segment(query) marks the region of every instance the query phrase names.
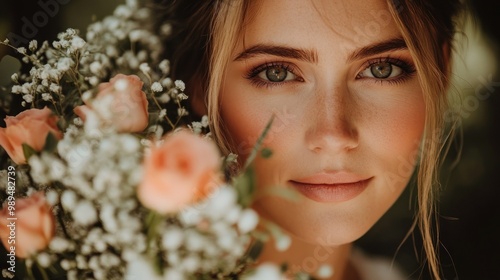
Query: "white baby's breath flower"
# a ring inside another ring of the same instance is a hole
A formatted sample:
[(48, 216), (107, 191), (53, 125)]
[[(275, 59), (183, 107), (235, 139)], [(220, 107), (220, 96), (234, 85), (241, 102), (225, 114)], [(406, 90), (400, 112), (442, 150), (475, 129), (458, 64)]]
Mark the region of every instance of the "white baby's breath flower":
[(101, 252), (101, 253), (105, 251), (107, 247), (107, 244), (102, 240), (96, 240), (96, 242), (94, 244), (94, 248), (95, 248), (97, 252)]
[[(173, 267), (165, 270), (163, 279), (165, 280), (174, 279), (179, 280), (183, 280), (187, 279), (185, 275), (175, 267)], [(132, 280), (131, 278), (130, 280)]]
[(76, 224), (85, 225), (83, 226), (89, 225), (93, 223), (97, 220), (97, 215), (95, 207), (93, 206), (91, 202), (86, 200), (81, 200), (75, 207), (72, 212), (73, 219), (74, 219)]
[(275, 245), (277, 250), (282, 252), (287, 250), (291, 244), (291, 238), (287, 235), (284, 234), (278, 237)]
[(48, 101), (52, 100), (52, 97), (50, 93), (42, 93), (42, 98), (44, 101)]
[(45, 253), (46, 252), (42, 252), (37, 255), (37, 263), (41, 266), (45, 268), (49, 267), (51, 263), (51, 260), (49, 254)]
[(100, 216), (101, 221), (102, 219), (104, 229), (108, 231), (109, 232), (115, 232), (118, 228), (118, 224), (115, 215), (115, 209), (113, 205), (107, 204), (103, 205), (101, 210), (99, 214)]
[(270, 263), (264, 263), (257, 267), (257, 268), (253, 274), (242, 278), (245, 280), (259, 280), (263, 279), (270, 280), (281, 280), (284, 278), (283, 277), (278, 266), (275, 265)]
[(18, 75), (19, 74), (15, 73), (11, 75), (11, 79), (14, 83), (18, 83)]
[(215, 191), (213, 195), (208, 198), (206, 207), (204, 211), (211, 219), (216, 220), (221, 218), (232, 208), (233, 208), (237, 201), (237, 195), (234, 189), (230, 187), (226, 186), (222, 186)]
[(66, 71), (70, 69), (74, 64), (74, 62), (71, 58), (67, 57), (62, 57), (57, 63), (57, 70), (62, 71)]
[(71, 41), (71, 46), (73, 50), (78, 50), (82, 48), (83, 48), (86, 43), (82, 38), (78, 37), (74, 37)]
[(167, 36), (171, 35), (172, 31), (172, 25), (168, 23), (163, 24), (160, 28), (160, 33), (165, 36)]
[(158, 66), (161, 71), (164, 75), (168, 75), (170, 71), (170, 61), (165, 59), (161, 61)]
[(147, 260), (142, 256), (130, 262), (129, 261), (126, 268), (125, 277), (126, 280), (144, 279), (153, 280), (161, 280), (162, 278), (159, 274), (158, 276), (152, 265), (153, 261)]
[(51, 240), (49, 244), (49, 248), (53, 251), (59, 253), (63, 252), (70, 248), (70, 242), (67, 240), (61, 237), (56, 236)]
[(24, 96), (23, 94), (23, 98), (27, 103), (31, 103), (33, 100), (33, 96), (30, 94), (25, 94)]
[(6, 38), (3, 42), (3, 43), (8, 44), (9, 44), (10, 40), (9, 42), (9, 39)]
[(133, 9), (135, 9), (138, 7), (138, 3), (137, 0), (126, 0), (126, 5)]
[(66, 190), (62, 193), (61, 200), (62, 205), (67, 211), (71, 211), (74, 207), (77, 201), (77, 197), (75, 192), (71, 190)]
[(68, 280), (78, 280), (78, 276), (77, 272), (78, 274), (77, 270), (70, 270), (68, 271), (67, 272), (67, 276)]
[(49, 88), (50, 90), (51, 91), (55, 93), (60, 93), (62, 88), (61, 87), (61, 86), (55, 83), (52, 83)]
[(195, 255), (189, 255), (188, 257), (184, 258), (184, 259), (181, 265), (183, 270), (189, 273), (192, 273), (199, 269), (200, 261), (199, 257)]
[(78, 126), (82, 126), (83, 124), (83, 120), (79, 117), (77, 117), (73, 119), (73, 123)]
[(88, 267), (87, 264), (86, 258), (82, 255), (78, 254), (75, 259), (76, 261), (76, 265), (78, 269), (86, 269)]
[(53, 190), (51, 190), (46, 193), (46, 199), (47, 203), (48, 203), (53, 206), (54, 205), (56, 205), (59, 201), (59, 196), (57, 192)]
[(238, 225), (238, 229), (244, 234), (254, 230), (258, 223), (258, 216), (254, 210), (250, 209), (245, 209), (241, 214), (240, 218), (237, 225)]
[(28, 160), (28, 164), (30, 165), (31, 169), (31, 174), (33, 178), (34, 181), (41, 184), (45, 184), (49, 182), (50, 181), (46, 173), (46, 167), (44, 163), (39, 156), (31, 156)]
[(159, 114), (158, 117), (159, 119), (163, 119), (167, 114), (167, 110), (166, 109), (162, 109)]
[(185, 116), (189, 115), (188, 114), (188, 111), (184, 108), (178, 108), (177, 112), (180, 117)]
[(188, 99), (188, 96), (186, 94), (182, 93), (181, 93), (177, 95), (177, 98), (180, 100), (184, 100)]
[(101, 71), (102, 67), (101, 63), (97, 61), (93, 61), (95, 62), (92, 62), (89, 66), (91, 72), (96, 75), (99, 75)]
[(18, 52), (22, 54), (26, 54), (26, 48), (24, 47), (20, 47), (16, 49)]
[(88, 79), (89, 83), (93, 86), (97, 86), (99, 82), (99, 79), (97, 77), (93, 76)]
[(158, 82), (155, 82), (151, 85), (151, 89), (153, 92), (157, 92), (158, 93), (163, 91), (163, 89), (162, 85)]
[(49, 166), (49, 175), (52, 181), (58, 181), (60, 180), (65, 176), (66, 172), (66, 165), (60, 160), (56, 158), (52, 157), (51, 157), (49, 163), (48, 161), (47, 166)]
[(172, 87), (173, 84), (172, 79), (167, 77), (168, 78), (163, 79), (161, 82), (161, 83), (164, 87), (168, 88)]
[(75, 266), (77, 265), (72, 261), (66, 259), (62, 259), (64, 260), (61, 260), (60, 264), (61, 268), (63, 268), (65, 270), (69, 270)]
[(21, 93), (22, 91), (22, 86), (18, 85), (14, 85), (12, 88), (12, 93), (17, 94)]
[(205, 116), (202, 116), (201, 124), (204, 128), (208, 127), (209, 123), (208, 116), (204, 115)]
[(330, 278), (333, 274), (334, 273), (333, 269), (330, 265), (326, 264), (322, 264), (318, 269), (317, 274), (320, 278)]
[(144, 74), (149, 75), (149, 74), (151, 70), (150, 66), (146, 63), (141, 63), (139, 66), (139, 68)]
[(195, 134), (197, 134), (201, 133), (202, 125), (200, 122), (192, 122), (191, 125), (192, 129)]
[(241, 207), (237, 206), (235, 206), (230, 209), (224, 217), (224, 220), (228, 222), (230, 224), (236, 224), (238, 221), (242, 212)]
[(53, 43), (52, 41), (52, 46), (56, 49), (60, 49), (62, 47), (60, 42), (58, 41), (54, 41)]
[(119, 5), (114, 11), (114, 15), (118, 17), (127, 18), (131, 16), (132, 15), (132, 11), (131, 11), (130, 7), (129, 7), (125, 5)]
[(177, 80), (173, 83), (175, 83), (175, 85), (179, 90), (184, 91), (185, 89), (185, 85), (183, 81), (181, 80)]
[(169, 102), (171, 98), (170, 97), (167, 93), (165, 93), (161, 95), (158, 99), (161, 103), (167, 103)]
[(172, 227), (163, 233), (162, 238), (162, 245), (164, 249), (168, 251), (171, 250), (177, 250), (182, 244), (184, 236), (183, 235), (183, 231), (180, 229), (176, 227)]
[(185, 235), (186, 240), (185, 244), (188, 250), (194, 252), (198, 252), (202, 250), (204, 246), (205, 241), (202, 235), (195, 231), (190, 231)]
[(131, 42), (135, 42), (140, 41), (143, 36), (144, 32), (143, 30), (134, 30), (129, 33), (129, 38)]

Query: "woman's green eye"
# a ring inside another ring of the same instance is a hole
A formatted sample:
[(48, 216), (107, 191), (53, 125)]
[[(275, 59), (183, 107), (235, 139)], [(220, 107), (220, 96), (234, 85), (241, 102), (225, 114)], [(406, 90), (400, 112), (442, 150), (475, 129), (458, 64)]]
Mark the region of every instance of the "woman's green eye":
[(267, 80), (271, 82), (276, 82), (276, 83), (294, 79), (297, 77), (292, 72), (288, 71), (285, 67), (281, 66), (270, 66), (258, 74), (258, 77), (264, 80)]
[(396, 77), (401, 75), (403, 72), (402, 68), (395, 65), (389, 62), (378, 62), (380, 63), (376, 63), (372, 64), (364, 70), (361, 74), (362, 77), (370, 77), (378, 79), (384, 79)]

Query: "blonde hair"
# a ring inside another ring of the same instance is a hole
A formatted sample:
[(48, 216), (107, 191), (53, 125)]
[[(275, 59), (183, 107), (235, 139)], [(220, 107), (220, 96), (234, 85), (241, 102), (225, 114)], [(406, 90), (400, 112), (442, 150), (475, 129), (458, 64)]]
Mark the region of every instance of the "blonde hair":
[[(390, 12), (404, 39), (414, 59), (426, 106), (425, 130), (421, 146), (417, 177), (418, 194), (417, 198), (418, 210), (416, 218), (410, 232), (418, 225), (421, 235), (429, 269), (435, 279), (441, 279), (438, 255), (438, 227), (436, 221), (436, 191), (440, 186), (436, 175), (447, 150), (446, 140), (451, 137), (453, 125), (446, 127), (444, 116), (448, 106), (446, 93), (449, 85), (451, 48), (456, 24), (454, 20), (458, 14), (460, 5), (458, 0), (438, 1), (427, 0), (395, 1), (387, 0)], [(245, 24), (250, 1), (244, 0), (211, 0), (205, 7), (204, 15), (211, 15), (205, 22), (210, 24), (204, 35), (208, 38), (205, 43), (208, 50), (207, 65), (198, 65), (196, 73), (190, 73), (190, 79), (199, 83), (202, 79), (206, 88), (204, 93), (194, 92), (194, 96), (204, 95), (211, 124), (211, 130), (223, 153), (228, 155), (234, 145), (225, 134), (224, 123), (220, 115), (219, 96), (224, 79), (224, 73), (232, 53)], [(209, 67), (205, 73), (203, 66)]]

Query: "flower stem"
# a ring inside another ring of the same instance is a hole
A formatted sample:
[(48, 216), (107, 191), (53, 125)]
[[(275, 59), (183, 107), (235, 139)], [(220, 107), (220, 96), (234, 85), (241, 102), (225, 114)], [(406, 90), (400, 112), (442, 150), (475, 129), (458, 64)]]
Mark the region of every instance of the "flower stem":
[(154, 211), (150, 211), (148, 215), (146, 220), (147, 230), (147, 235), (146, 252), (150, 252), (150, 247), (151, 241), (155, 239), (157, 232), (156, 230), (162, 219), (162, 216), (157, 213)]
[(37, 266), (37, 267), (40, 272), (42, 276), (43, 280), (49, 280), (47, 273), (46, 273), (44, 268), (37, 262), (35, 262)]

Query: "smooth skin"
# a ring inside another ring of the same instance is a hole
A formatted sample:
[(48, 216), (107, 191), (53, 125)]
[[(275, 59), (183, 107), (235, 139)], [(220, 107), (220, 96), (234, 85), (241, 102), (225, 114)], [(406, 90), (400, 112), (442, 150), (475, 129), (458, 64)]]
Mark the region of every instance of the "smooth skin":
[(420, 141), (424, 130), (425, 108), (423, 96), (411, 55), (390, 15), (385, 1), (311, 0), (270, 1), (258, 0), (252, 2), (247, 23), (229, 62), (221, 93), (221, 114), (228, 135), (235, 144), (234, 150), (242, 163), (273, 114), (276, 118), (265, 144), (273, 153), (270, 159), (258, 158), (255, 163), (259, 191), (263, 193), (271, 187), (293, 188), (290, 181), (319, 174), (353, 174), (361, 178), (371, 178), (361, 193), (340, 202), (319, 202), (302, 195), (298, 202), (271, 195), (260, 196), (254, 207), (262, 216), (282, 226), (292, 236), (292, 244), (286, 252), (279, 252), (272, 246), (266, 246), (260, 261), (287, 262), (294, 268), (312, 273), (322, 264), (332, 264), (334, 273), (331, 279), (354, 279), (358, 276), (348, 263), (351, 244), (369, 230), (398, 198), (408, 182), (413, 170)]

